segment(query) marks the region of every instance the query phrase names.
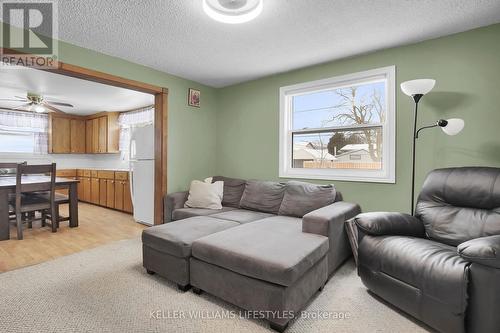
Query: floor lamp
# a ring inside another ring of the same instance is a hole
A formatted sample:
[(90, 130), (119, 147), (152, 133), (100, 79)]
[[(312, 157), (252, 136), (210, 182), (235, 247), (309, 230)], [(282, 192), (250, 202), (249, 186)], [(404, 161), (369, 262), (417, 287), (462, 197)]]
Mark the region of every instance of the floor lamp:
[(422, 127), (417, 130), (418, 108), (418, 104), (422, 97), (433, 89), (436, 80), (430, 79), (418, 79), (401, 83), (401, 91), (412, 98), (415, 104), (414, 111), (412, 145), (412, 177), (411, 200), (411, 213), (413, 216), (414, 212), (415, 172), (416, 140), (418, 139), (420, 131), (430, 128), (439, 127), (448, 135), (456, 135), (463, 129), (465, 124), (463, 120), (455, 118), (446, 120), (441, 119), (432, 125)]

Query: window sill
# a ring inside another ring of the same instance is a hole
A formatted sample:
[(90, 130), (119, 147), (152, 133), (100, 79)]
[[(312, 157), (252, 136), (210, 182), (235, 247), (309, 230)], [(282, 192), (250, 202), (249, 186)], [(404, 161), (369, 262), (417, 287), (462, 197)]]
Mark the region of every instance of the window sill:
[(304, 179), (326, 180), (355, 182), (383, 183), (396, 184), (395, 177), (384, 177), (379, 174), (369, 175), (363, 175), (359, 174), (357, 175), (349, 174), (341, 175), (337, 174), (333, 175), (333, 174), (318, 173), (319, 170), (314, 170), (314, 172), (303, 172), (299, 171), (291, 172), (280, 172), (279, 178)]

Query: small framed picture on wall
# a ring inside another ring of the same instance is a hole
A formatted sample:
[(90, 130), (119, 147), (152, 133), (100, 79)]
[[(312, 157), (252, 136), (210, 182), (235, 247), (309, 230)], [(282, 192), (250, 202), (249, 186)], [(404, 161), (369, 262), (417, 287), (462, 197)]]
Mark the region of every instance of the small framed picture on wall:
[(191, 88), (189, 88), (188, 93), (188, 105), (194, 107), (200, 107), (200, 98), (201, 92), (198, 90)]

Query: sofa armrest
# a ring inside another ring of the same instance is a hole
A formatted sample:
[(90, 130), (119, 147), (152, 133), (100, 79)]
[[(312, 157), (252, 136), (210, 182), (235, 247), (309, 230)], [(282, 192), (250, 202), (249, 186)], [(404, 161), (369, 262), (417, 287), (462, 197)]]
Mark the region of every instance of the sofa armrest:
[(496, 236), (483, 237), (467, 241), (459, 245), (457, 249), (459, 255), (468, 261), (473, 262), (487, 266), (495, 268), (500, 268), (500, 235), (494, 235)]
[(182, 192), (177, 192), (171, 193), (165, 196), (164, 199), (164, 223), (171, 222), (172, 220), (172, 214), (175, 209), (183, 208), (186, 201), (187, 201), (189, 193), (188, 191), (184, 191)]
[(333, 234), (343, 230), (345, 221), (357, 215), (361, 212), (360, 205), (343, 201), (340, 201), (313, 211), (303, 216), (302, 223), (302, 232), (311, 233), (329, 237)]
[(411, 215), (394, 212), (371, 212), (369, 213), (364, 213), (359, 215), (354, 219), (357, 227), (364, 233), (369, 235), (376, 236), (390, 235), (397, 236), (425, 237), (425, 229), (422, 221)]

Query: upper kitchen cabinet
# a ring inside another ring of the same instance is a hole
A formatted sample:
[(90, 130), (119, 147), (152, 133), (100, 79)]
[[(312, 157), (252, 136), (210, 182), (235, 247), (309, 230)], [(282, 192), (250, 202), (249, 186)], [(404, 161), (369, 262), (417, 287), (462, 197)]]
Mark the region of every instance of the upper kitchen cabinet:
[(62, 117), (51, 115), (49, 119), (49, 153), (71, 153), (71, 118), (66, 117)]
[(100, 113), (89, 117), (86, 121), (86, 145), (87, 153), (92, 153), (96, 154), (103, 153), (119, 153), (119, 148), (118, 144), (119, 140), (119, 136), (118, 113)]
[(112, 112), (110, 113), (100, 113), (86, 117), (51, 114), (49, 128), (49, 153), (58, 154), (81, 154), (86, 153), (91, 154), (114, 153), (119, 153), (119, 146), (118, 148), (119, 137), (118, 112)]
[(71, 153), (76, 153), (80, 154), (86, 152), (85, 138), (86, 132), (86, 121), (83, 119), (70, 119), (70, 141)]

